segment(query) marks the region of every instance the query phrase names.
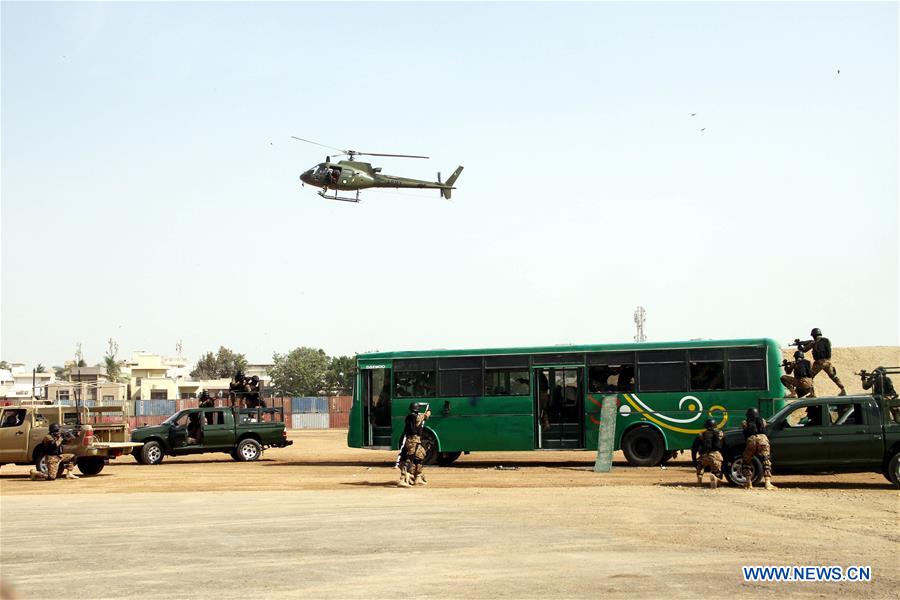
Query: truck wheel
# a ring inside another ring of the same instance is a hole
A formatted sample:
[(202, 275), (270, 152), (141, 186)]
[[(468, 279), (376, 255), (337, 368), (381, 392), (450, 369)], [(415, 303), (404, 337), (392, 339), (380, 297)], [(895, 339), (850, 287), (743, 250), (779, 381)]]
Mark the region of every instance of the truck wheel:
[(165, 455), (162, 447), (160, 443), (156, 441), (149, 441), (141, 448), (142, 464), (155, 465), (161, 463), (163, 460)]
[(437, 454), (436, 461), (437, 465), (444, 467), (450, 466), (454, 462), (461, 456), (461, 452), (441, 452)]
[(76, 463), (82, 474), (91, 476), (99, 474), (103, 469), (105, 465), (104, 459), (99, 457), (81, 457), (76, 460)]
[(48, 467), (46, 457), (47, 456), (40, 452), (35, 455), (35, 459), (34, 464), (36, 470), (46, 475), (48, 472)]
[(888, 462), (886, 473), (888, 479), (892, 482), (895, 487), (900, 488), (900, 452), (897, 452)]
[(658, 431), (648, 426), (638, 426), (628, 431), (622, 439), (621, 447), (627, 461), (632, 466), (646, 467), (659, 465), (663, 459), (666, 452), (663, 439)]
[(239, 461), (246, 462), (256, 461), (262, 454), (262, 446), (254, 439), (250, 438), (246, 438), (237, 444), (236, 453)]
[[(723, 466), (723, 472), (726, 478), (731, 484), (739, 487), (743, 487), (746, 481), (741, 471), (743, 464), (743, 458), (739, 455), (730, 460), (726, 460)], [(763, 469), (762, 463), (758, 457), (755, 456), (751, 458), (752, 468), (751, 480), (755, 484), (759, 483), (762, 479)]]

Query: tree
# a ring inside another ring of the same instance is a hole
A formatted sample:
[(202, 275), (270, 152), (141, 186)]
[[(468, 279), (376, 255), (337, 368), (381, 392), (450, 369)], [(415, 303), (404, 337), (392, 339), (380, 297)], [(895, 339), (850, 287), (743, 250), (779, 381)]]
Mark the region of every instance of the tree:
[(9, 370), (10, 370), (10, 366), (8, 362), (4, 360), (0, 361), (0, 369)]
[(52, 367), (55, 374), (56, 379), (62, 381), (68, 379), (69, 375), (68, 369), (64, 368), (66, 367), (57, 366)]
[(108, 343), (108, 349), (107, 353), (104, 357), (104, 363), (108, 379), (112, 382), (118, 382), (121, 375), (121, 369), (119, 364), (116, 359), (119, 346), (112, 338), (109, 338)]
[(349, 356), (331, 357), (326, 375), (326, 386), (328, 391), (336, 393), (340, 395), (349, 395), (351, 392), (354, 378), (356, 371), (355, 358)]
[(217, 353), (208, 352), (199, 359), (195, 367), (190, 374), (193, 379), (208, 379), (231, 378), (237, 370), (243, 371), (246, 369), (248, 362), (244, 354), (239, 354), (221, 345)]
[(39, 363), (38, 363), (35, 369), (36, 374), (37, 373), (43, 373), (47, 370), (46, 369), (43, 364)]
[(307, 347), (299, 347), (284, 355), (276, 353), (273, 356), (273, 366), (269, 371), (275, 391), (280, 394), (295, 396), (317, 396), (327, 387), (326, 378), (329, 366), (329, 358), (322, 349), (315, 349)]

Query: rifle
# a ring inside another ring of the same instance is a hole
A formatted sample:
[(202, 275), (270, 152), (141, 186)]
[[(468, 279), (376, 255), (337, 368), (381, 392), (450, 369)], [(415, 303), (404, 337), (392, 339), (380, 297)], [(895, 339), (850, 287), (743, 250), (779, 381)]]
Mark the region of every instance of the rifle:
[(781, 363), (782, 368), (786, 368), (789, 364), (792, 364), (787, 359), (783, 359)]
[(812, 344), (813, 340), (810, 340), (802, 341), (798, 338), (794, 338), (796, 339), (788, 345), (791, 346), (795, 346), (799, 348), (803, 348), (802, 347), (807, 345)]

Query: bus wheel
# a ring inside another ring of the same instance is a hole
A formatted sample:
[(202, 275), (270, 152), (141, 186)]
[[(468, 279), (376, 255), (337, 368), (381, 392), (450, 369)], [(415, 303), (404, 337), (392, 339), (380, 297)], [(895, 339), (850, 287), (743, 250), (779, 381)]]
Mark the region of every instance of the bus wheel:
[(436, 461), (438, 465), (443, 467), (450, 466), (454, 462), (461, 456), (461, 452), (441, 452), (437, 454), (437, 459)]
[(658, 431), (648, 426), (638, 426), (628, 431), (622, 438), (621, 447), (627, 461), (632, 466), (639, 466), (646, 467), (659, 465), (663, 459), (666, 452), (662, 436)]
[(437, 463), (439, 453), (437, 449), (437, 444), (436, 439), (430, 431), (424, 430), (421, 436), (421, 442), (427, 452), (423, 463), (426, 465), (433, 465)]

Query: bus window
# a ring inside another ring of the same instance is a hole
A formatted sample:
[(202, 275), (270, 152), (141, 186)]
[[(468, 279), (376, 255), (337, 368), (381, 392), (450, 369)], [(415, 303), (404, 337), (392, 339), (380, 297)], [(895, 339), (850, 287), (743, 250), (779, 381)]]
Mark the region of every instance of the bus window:
[(691, 349), (689, 353), (689, 358), (691, 390), (716, 390), (725, 389), (725, 374), (724, 351), (720, 349)]
[(633, 391), (634, 377), (634, 367), (630, 364), (625, 365), (597, 365), (589, 367), (589, 393), (604, 393), (627, 392)]
[(401, 371), (395, 370), (394, 374), (395, 394), (396, 397), (409, 397), (420, 398), (435, 397), (435, 372), (418, 370), (416, 371)]
[(451, 397), (458, 396), (476, 396), (481, 395), (482, 383), (482, 373), (480, 369), (457, 369), (453, 370), (440, 371), (439, 382), (439, 396), (443, 397), (447, 396)]
[(666, 391), (682, 391), (686, 389), (686, 376), (685, 352), (681, 350), (662, 350), (638, 352), (638, 386), (641, 392)]
[(729, 389), (734, 390), (764, 390), (768, 388), (767, 381), (765, 348), (759, 347), (750, 347), (746, 348), (732, 348), (728, 350)]
[(484, 383), (484, 396), (495, 396), (530, 395), (530, 382), (528, 370), (492, 369), (485, 370)]

